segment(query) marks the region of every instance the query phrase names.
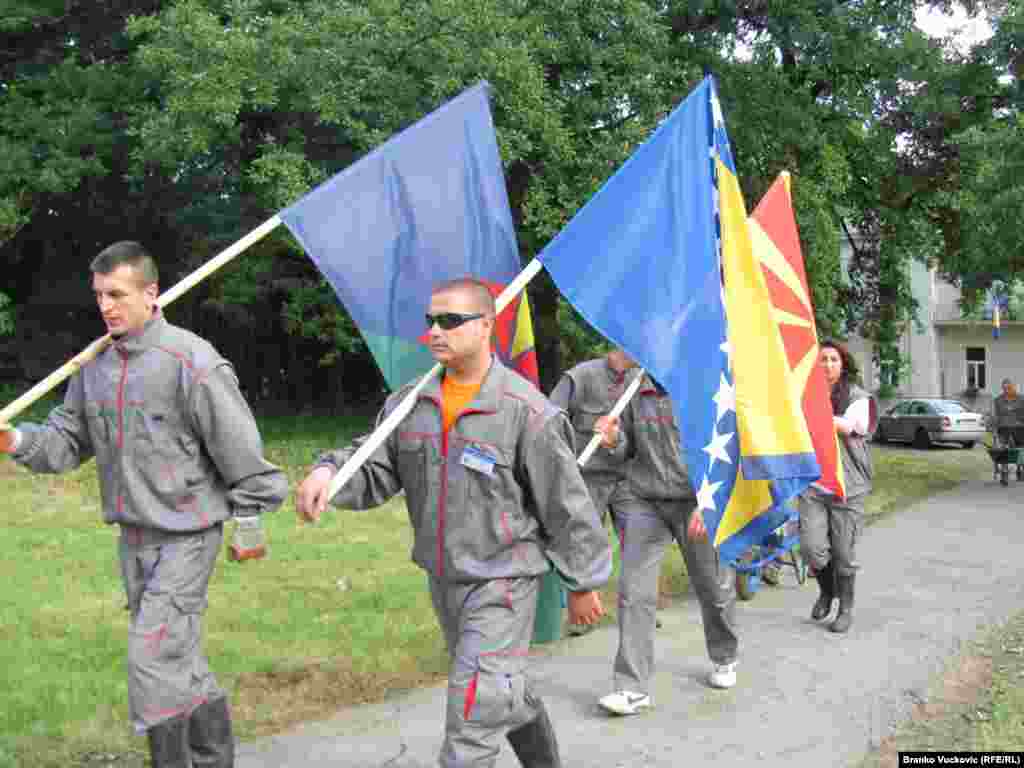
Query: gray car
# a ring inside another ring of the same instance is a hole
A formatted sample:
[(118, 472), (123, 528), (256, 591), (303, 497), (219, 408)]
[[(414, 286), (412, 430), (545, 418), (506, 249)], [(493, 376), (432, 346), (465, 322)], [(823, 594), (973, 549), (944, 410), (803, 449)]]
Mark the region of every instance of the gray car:
[(927, 448), (934, 442), (959, 442), (966, 448), (972, 448), (986, 433), (985, 416), (969, 411), (959, 401), (937, 398), (918, 398), (903, 401), (895, 405), (880, 417), (875, 436), (877, 442), (897, 441), (914, 443), (915, 447)]

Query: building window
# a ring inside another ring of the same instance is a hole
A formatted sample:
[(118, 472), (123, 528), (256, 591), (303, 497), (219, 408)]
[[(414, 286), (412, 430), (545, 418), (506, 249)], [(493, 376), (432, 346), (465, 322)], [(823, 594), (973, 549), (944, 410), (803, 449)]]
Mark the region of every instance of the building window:
[(983, 347), (966, 347), (966, 385), (967, 389), (985, 390), (986, 386), (986, 349)]
[(878, 375), (880, 388), (897, 389), (900, 383), (900, 368), (898, 363), (882, 360), (879, 365), (879, 373)]

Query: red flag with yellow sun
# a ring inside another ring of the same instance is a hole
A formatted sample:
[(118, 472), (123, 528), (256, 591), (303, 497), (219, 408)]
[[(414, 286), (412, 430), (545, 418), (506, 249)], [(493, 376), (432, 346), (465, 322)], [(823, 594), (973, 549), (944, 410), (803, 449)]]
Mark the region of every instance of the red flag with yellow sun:
[[(504, 364), (516, 371), (539, 388), (539, 375), (529, 303), (525, 289), (503, 310), (499, 313), (495, 323), (495, 351)], [(485, 281), (495, 299), (506, 286), (489, 281)]]
[(783, 172), (764, 196), (748, 220), (754, 253), (760, 262), (767, 284), (775, 318), (778, 325), (791, 371), (793, 385), (801, 397), (802, 408), (822, 473), (818, 484), (841, 498), (845, 497), (844, 478), (828, 385), (818, 361), (819, 353), (818, 339), (814, 315), (791, 197), (789, 173)]

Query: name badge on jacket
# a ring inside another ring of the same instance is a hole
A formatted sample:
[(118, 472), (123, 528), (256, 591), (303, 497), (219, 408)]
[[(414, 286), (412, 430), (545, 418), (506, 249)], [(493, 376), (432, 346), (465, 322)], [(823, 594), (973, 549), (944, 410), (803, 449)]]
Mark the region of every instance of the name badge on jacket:
[(469, 469), (486, 475), (490, 478), (493, 474), (496, 459), (487, 453), (473, 445), (467, 445), (462, 454), (460, 461), (461, 464)]

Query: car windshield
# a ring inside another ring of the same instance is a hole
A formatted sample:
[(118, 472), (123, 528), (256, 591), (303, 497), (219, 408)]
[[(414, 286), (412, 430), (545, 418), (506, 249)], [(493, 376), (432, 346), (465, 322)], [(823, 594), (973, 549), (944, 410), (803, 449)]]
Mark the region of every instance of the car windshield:
[(960, 403), (955, 401), (940, 400), (938, 401), (932, 401), (932, 405), (938, 413), (951, 414), (968, 413), (967, 409), (963, 407)]

